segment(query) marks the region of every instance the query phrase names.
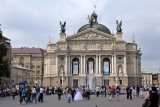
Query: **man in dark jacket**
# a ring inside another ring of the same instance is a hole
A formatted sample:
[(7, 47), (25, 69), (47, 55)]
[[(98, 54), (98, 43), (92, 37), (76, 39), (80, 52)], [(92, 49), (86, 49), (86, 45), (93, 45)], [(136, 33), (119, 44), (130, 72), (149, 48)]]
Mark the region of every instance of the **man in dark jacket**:
[(74, 101), (74, 97), (75, 93), (76, 92), (74, 87), (72, 87), (71, 91), (72, 97), (72, 101)]
[(60, 87), (58, 89), (58, 100), (61, 100), (61, 97), (62, 91)]
[(129, 88), (130, 90), (129, 85), (126, 89), (127, 95), (127, 100), (129, 97)]

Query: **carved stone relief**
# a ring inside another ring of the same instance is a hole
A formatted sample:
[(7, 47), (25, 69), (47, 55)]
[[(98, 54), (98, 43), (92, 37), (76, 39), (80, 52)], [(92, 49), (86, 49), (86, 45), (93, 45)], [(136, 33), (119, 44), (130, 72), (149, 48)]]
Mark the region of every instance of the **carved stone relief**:
[(95, 39), (99, 40), (110, 39), (106, 37), (92, 32), (91, 33), (87, 33), (78, 37), (73, 38), (72, 40), (90, 40), (94, 39), (95, 41)]
[(67, 49), (67, 45), (65, 44), (58, 44), (58, 50), (66, 50)]

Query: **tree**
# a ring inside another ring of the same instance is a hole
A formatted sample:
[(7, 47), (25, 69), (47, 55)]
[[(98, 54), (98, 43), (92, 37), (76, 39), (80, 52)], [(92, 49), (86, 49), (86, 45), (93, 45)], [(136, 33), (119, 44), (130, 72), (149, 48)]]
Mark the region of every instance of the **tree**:
[(7, 78), (10, 77), (10, 73), (9, 62), (7, 58), (6, 57), (8, 52), (8, 48), (7, 47), (3, 42), (2, 40), (3, 36), (1, 29), (0, 30), (0, 82), (3, 78), (4, 81), (6, 77)]

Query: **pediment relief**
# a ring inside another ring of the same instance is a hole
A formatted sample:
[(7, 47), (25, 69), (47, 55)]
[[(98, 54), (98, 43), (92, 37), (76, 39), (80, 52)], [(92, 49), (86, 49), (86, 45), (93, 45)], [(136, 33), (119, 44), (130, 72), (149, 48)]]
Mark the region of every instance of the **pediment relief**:
[(90, 28), (90, 29), (80, 32), (67, 38), (69, 40), (112, 40), (116, 38), (112, 35), (104, 33), (94, 29)]

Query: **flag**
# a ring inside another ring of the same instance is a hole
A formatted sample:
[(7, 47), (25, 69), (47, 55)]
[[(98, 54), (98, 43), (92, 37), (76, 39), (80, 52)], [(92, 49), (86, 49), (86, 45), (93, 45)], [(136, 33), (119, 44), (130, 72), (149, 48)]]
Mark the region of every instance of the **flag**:
[(94, 5), (94, 8), (96, 8), (96, 5)]

